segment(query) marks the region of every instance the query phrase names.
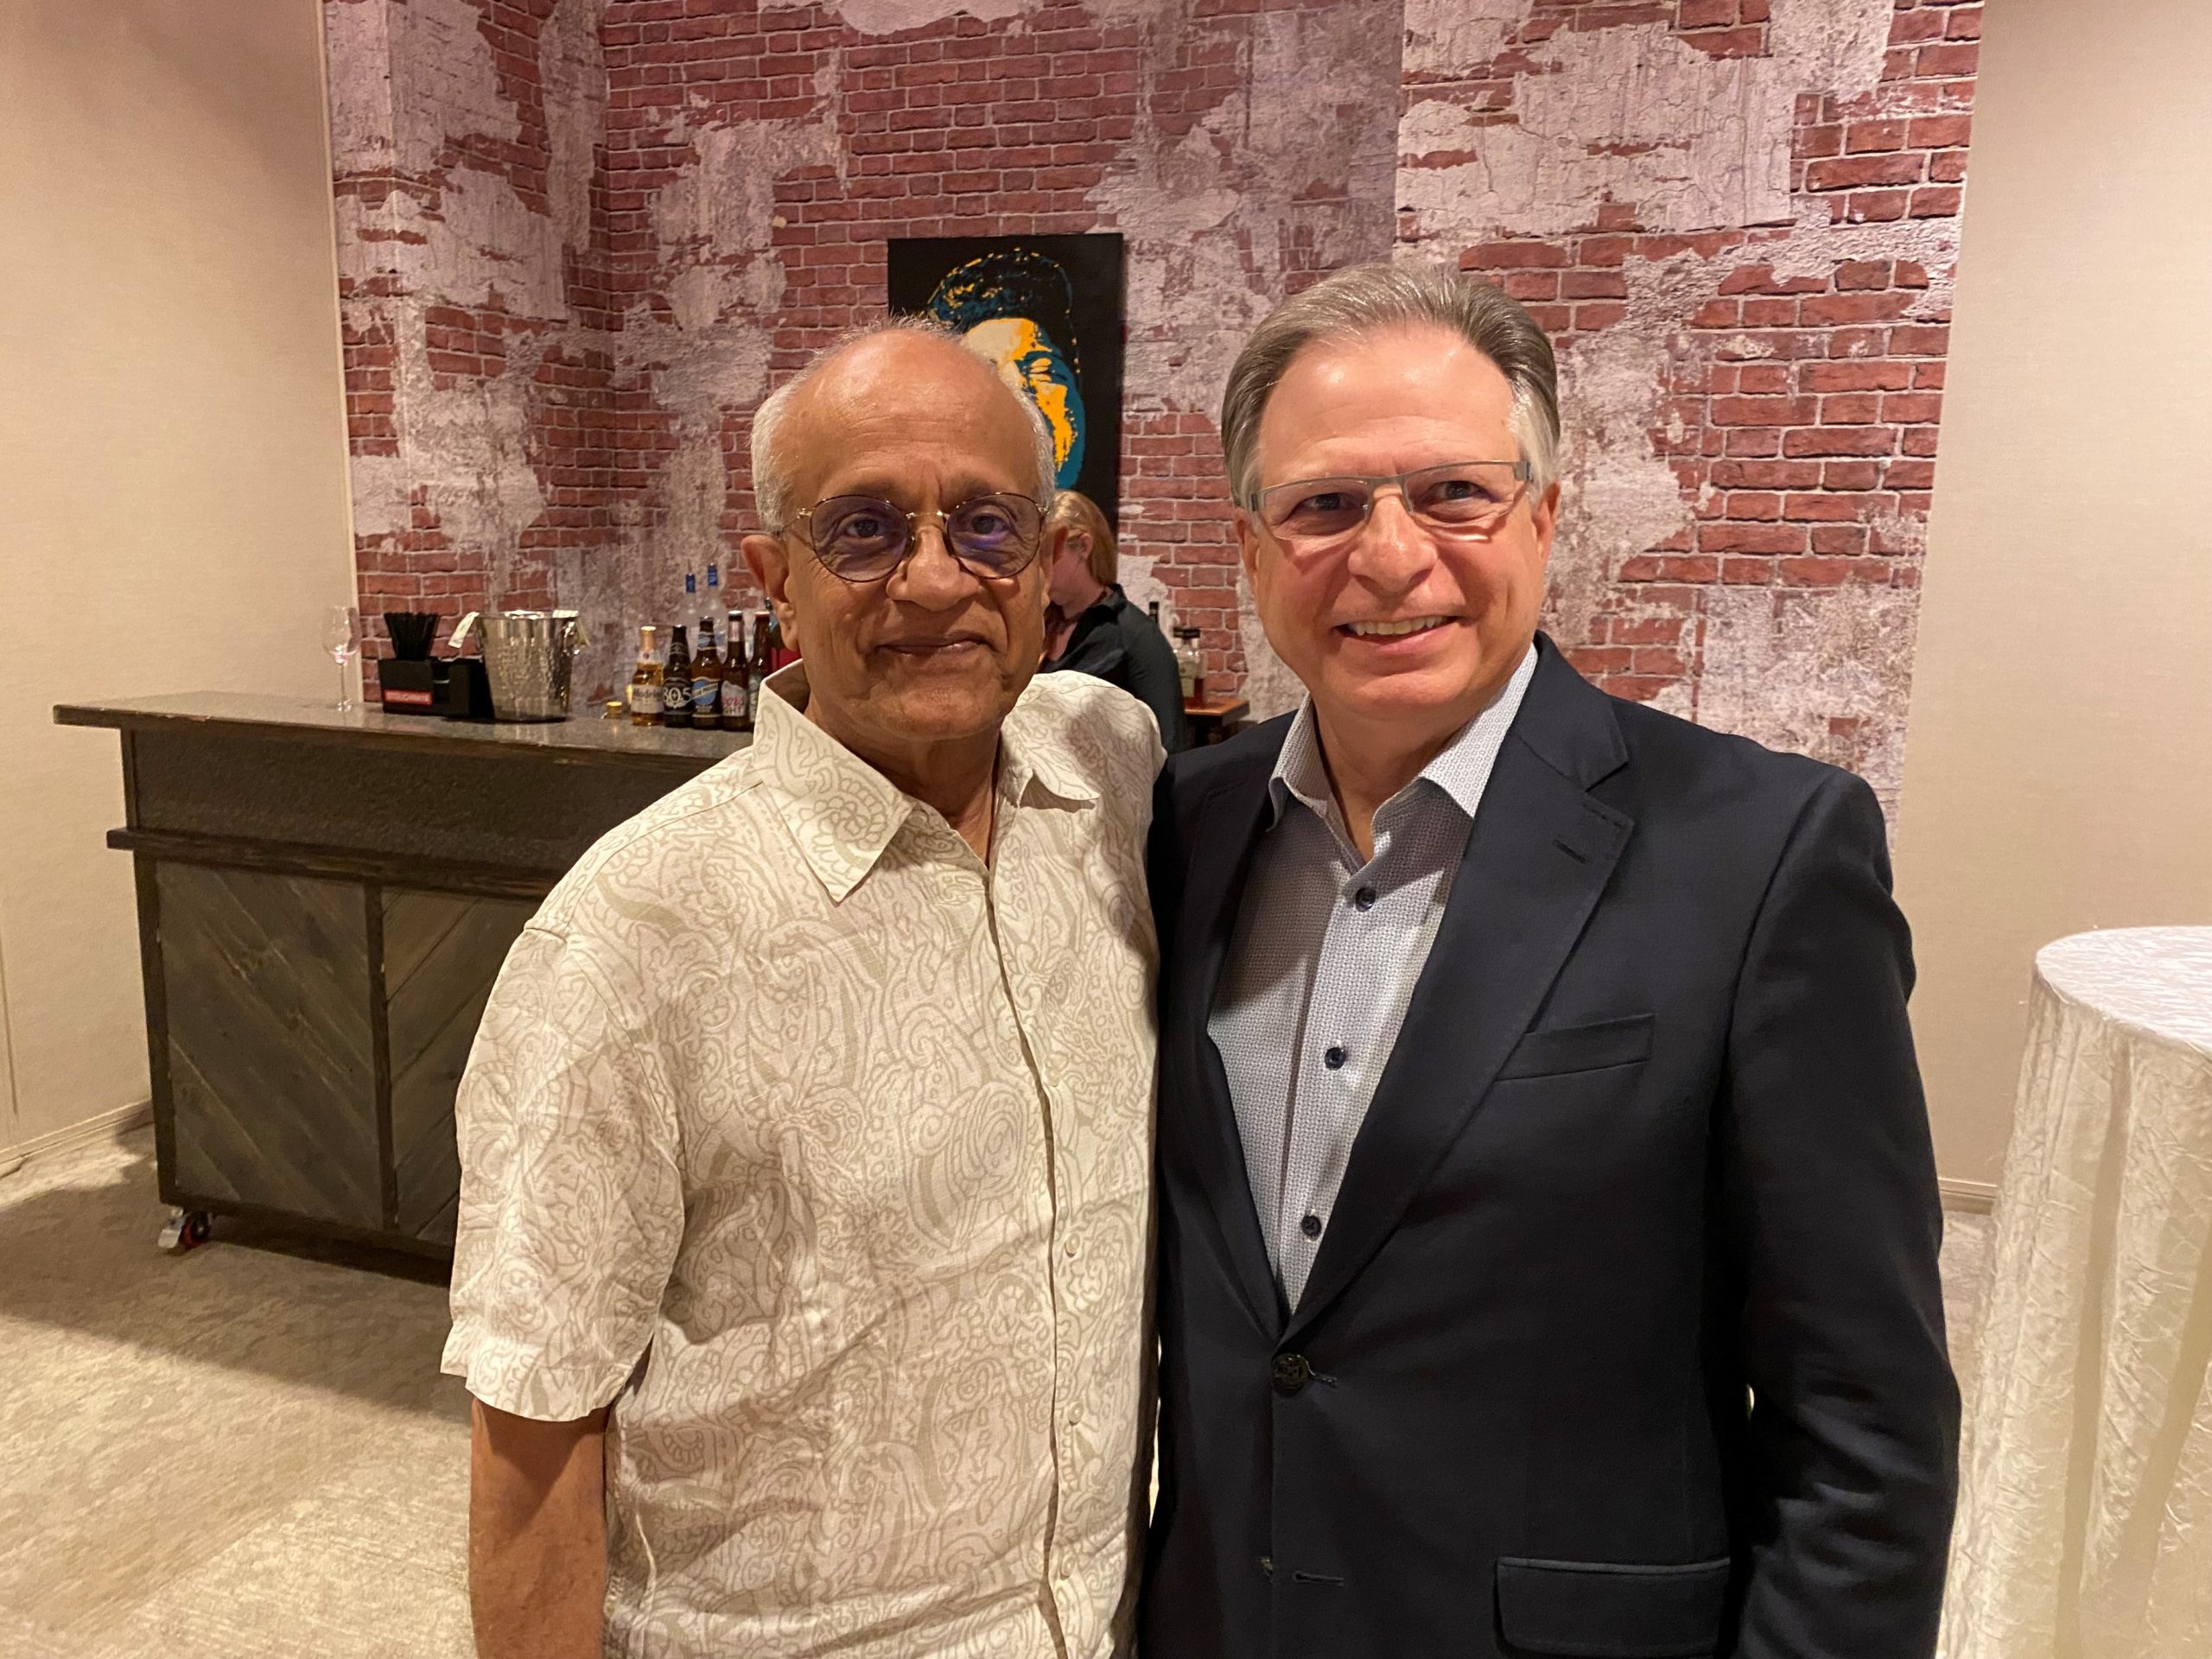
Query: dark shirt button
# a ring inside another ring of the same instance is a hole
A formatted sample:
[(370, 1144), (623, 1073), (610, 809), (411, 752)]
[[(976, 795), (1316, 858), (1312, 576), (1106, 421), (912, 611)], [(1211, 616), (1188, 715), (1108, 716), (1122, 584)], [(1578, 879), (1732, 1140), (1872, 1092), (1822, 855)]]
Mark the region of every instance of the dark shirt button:
[(1363, 887), (1355, 893), (1354, 903), (1360, 911), (1364, 912), (1371, 909), (1376, 901), (1377, 896), (1376, 890), (1370, 887)]
[(1319, 1239), (1324, 1230), (1324, 1224), (1319, 1216), (1308, 1214), (1300, 1222), (1300, 1230), (1307, 1239)]
[(1293, 1352), (1276, 1356), (1272, 1367), (1272, 1382), (1276, 1392), (1287, 1397), (1296, 1395), (1304, 1388), (1311, 1375), (1311, 1368), (1305, 1357)]
[(1339, 1069), (1344, 1065), (1347, 1057), (1345, 1050), (1340, 1046), (1332, 1046), (1325, 1052), (1324, 1058), (1325, 1065), (1331, 1070)]
[(1274, 1565), (1271, 1556), (1262, 1555), (1259, 1559), (1259, 1567), (1264, 1576), (1273, 1577)]

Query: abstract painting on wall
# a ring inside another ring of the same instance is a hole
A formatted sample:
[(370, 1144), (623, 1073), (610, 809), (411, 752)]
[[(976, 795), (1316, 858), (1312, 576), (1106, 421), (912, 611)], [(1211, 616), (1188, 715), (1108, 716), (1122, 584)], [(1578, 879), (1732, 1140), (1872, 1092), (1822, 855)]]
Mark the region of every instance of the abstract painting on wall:
[(929, 316), (946, 324), (996, 365), (1002, 378), (1039, 407), (1053, 435), (1058, 487), (1077, 489), (1094, 499), (1117, 528), (1123, 336), (1123, 241), (1118, 233), (1054, 236), (892, 239), (887, 252), (887, 302), (894, 314)]

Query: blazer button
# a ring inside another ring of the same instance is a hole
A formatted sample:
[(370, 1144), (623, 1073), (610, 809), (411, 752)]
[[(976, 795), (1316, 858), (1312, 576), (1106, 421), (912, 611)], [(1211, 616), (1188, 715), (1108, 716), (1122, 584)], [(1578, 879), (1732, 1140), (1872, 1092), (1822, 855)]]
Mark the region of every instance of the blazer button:
[(1319, 1238), (1324, 1230), (1324, 1224), (1317, 1215), (1308, 1213), (1300, 1222), (1300, 1232), (1309, 1240)]
[(1340, 1069), (1344, 1065), (1347, 1058), (1346, 1051), (1340, 1046), (1332, 1046), (1325, 1050), (1323, 1057), (1325, 1065), (1331, 1070)]
[(1311, 1376), (1310, 1364), (1304, 1356), (1294, 1353), (1277, 1355), (1273, 1363), (1272, 1381), (1275, 1392), (1286, 1397), (1295, 1395), (1305, 1387)]

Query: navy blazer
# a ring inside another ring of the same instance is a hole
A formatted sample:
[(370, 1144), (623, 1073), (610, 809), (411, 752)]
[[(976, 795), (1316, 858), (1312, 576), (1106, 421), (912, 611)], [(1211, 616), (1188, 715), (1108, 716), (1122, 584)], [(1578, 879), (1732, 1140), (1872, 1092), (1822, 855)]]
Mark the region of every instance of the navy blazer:
[(1851, 773), (1708, 730), (1597, 690), (1541, 636), (1539, 668), (1497, 763), (1429, 957), (1361, 1129), (1302, 1301), (1287, 1314), (1267, 1262), (1224, 1071), (1206, 1028), (1287, 720), (1175, 759), (1160, 782), (1151, 870), (1162, 947), (1160, 1126), (1160, 1471), (1139, 1621), (1144, 1659), (1473, 1659), (1486, 1656), (1905, 1659), (1933, 1650), (1955, 1493), (1958, 1398), (1946, 1355), (1938, 1268), (1941, 1219), (1931, 1146), (1905, 1008), (1913, 971), (1873, 793)]

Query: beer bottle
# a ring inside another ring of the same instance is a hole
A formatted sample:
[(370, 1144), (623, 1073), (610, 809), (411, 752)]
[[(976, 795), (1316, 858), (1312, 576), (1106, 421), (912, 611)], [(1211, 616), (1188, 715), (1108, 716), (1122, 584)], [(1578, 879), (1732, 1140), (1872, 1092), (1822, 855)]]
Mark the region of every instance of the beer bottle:
[(729, 613), (728, 645), (722, 690), (722, 729), (733, 731), (752, 731), (754, 719), (750, 668), (746, 639), (746, 616), (741, 609)]
[(643, 727), (662, 724), (663, 665), (658, 639), (658, 629), (654, 624), (639, 626), (639, 647), (637, 664), (627, 688), (632, 724)]
[(763, 689), (765, 681), (779, 665), (773, 658), (780, 636), (771, 608), (757, 613), (754, 620), (751, 659), (752, 683), (755, 701), (756, 715), (760, 698), (766, 694)]
[(664, 725), (690, 728), (692, 722), (692, 694), (691, 658), (687, 637), (687, 625), (675, 624), (664, 671)]
[(698, 626), (699, 650), (692, 664), (692, 699), (693, 725), (699, 729), (719, 729), (722, 724), (721, 704), (725, 669), (716, 646), (715, 632), (711, 614), (701, 616)]

